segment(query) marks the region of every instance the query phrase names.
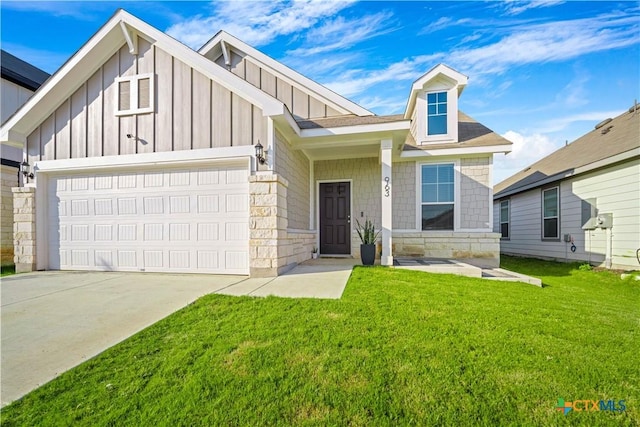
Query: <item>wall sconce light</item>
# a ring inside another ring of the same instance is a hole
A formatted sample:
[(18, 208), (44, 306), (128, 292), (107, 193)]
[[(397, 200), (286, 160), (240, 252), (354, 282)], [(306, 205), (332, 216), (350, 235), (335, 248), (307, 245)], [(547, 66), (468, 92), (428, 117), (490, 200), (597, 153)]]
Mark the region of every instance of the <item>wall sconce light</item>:
[(20, 164), (20, 170), (24, 177), (26, 183), (30, 182), (27, 180), (35, 178), (34, 177), (34, 175), (31, 171), (30, 165), (28, 163), (26, 159)]
[(266, 153), (264, 149), (259, 140), (258, 139), (258, 143), (255, 146), (256, 154), (256, 158), (261, 165), (262, 163), (262, 165), (266, 163)]

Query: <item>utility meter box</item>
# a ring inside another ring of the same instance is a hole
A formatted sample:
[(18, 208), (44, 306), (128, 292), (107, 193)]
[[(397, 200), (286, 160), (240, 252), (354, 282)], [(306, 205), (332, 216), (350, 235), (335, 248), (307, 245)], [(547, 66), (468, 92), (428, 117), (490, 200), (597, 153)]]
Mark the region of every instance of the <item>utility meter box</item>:
[(613, 214), (611, 213), (602, 213), (604, 214), (599, 214), (596, 218), (596, 226), (599, 228), (607, 229), (608, 228), (612, 228), (613, 222)]

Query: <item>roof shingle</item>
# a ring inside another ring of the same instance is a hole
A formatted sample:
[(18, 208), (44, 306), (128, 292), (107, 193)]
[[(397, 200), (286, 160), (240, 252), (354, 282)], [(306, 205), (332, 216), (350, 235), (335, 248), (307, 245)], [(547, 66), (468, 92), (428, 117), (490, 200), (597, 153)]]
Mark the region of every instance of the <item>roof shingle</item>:
[(554, 177), (561, 178), (568, 172), (577, 168), (591, 164), (640, 147), (640, 108), (635, 106), (602, 126), (597, 128), (528, 167), (501, 182), (494, 187), (494, 192), (496, 199), (508, 193), (523, 191), (536, 183), (544, 180), (546, 182)]

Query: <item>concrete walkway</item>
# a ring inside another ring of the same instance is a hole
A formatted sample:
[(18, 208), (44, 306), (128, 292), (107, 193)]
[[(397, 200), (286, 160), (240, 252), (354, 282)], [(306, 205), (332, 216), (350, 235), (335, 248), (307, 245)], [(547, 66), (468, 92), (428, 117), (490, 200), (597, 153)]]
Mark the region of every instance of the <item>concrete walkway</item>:
[(302, 298), (340, 298), (351, 272), (350, 265), (306, 266), (302, 265), (277, 278), (251, 279), (240, 276), (99, 272), (37, 272), (4, 277), (0, 283), (1, 351), (0, 394), (2, 406), (21, 397), (30, 391), (185, 306), (206, 294), (217, 293), (230, 295), (275, 296)]
[(217, 291), (218, 294), (235, 295), (244, 295), (264, 297), (272, 295), (281, 297), (298, 298), (314, 298), (337, 299), (341, 297), (351, 273), (353, 266), (359, 264), (359, 260), (351, 258), (337, 259), (313, 259), (297, 266), (288, 272), (275, 278), (259, 279), (250, 278)]

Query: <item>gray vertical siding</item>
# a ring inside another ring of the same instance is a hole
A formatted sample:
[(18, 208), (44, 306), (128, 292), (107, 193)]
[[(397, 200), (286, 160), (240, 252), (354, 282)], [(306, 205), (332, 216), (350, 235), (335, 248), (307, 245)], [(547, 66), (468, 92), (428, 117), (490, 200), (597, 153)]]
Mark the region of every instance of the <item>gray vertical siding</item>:
[[(74, 93), (36, 127), (27, 139), (27, 150), (30, 163), (42, 160), (62, 159), (222, 147), (253, 144), (259, 139), (266, 141), (266, 119), (259, 108), (142, 38), (138, 40), (138, 56), (131, 55), (126, 45), (121, 46), (87, 81), (81, 83)], [(118, 86), (115, 81), (119, 76), (153, 73), (155, 77), (155, 109), (154, 113), (116, 116)], [(243, 61), (237, 58), (237, 69)], [(127, 138), (128, 133), (137, 138)]]

